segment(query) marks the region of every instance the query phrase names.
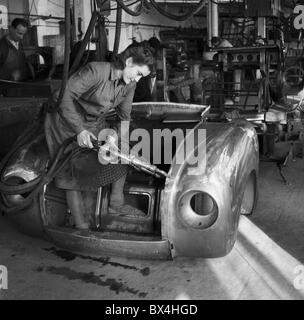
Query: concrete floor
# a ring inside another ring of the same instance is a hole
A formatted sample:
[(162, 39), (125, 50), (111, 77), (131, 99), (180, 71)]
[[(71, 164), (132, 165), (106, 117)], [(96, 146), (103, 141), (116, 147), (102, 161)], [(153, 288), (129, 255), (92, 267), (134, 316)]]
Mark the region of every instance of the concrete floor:
[[(179, 258), (173, 261), (142, 261), (130, 259), (77, 255), (56, 249), (51, 243), (31, 238), (21, 234), (1, 218), (0, 223), (0, 265), (5, 265), (8, 269), (8, 290), (0, 290), (0, 299), (304, 299), (304, 275), (295, 267), (304, 265), (304, 159), (297, 158), (296, 162), (290, 162), (284, 172), (291, 185), (282, 185), (276, 166), (270, 163), (261, 163), (259, 184), (260, 196), (255, 214), (251, 217), (241, 217), (238, 240), (232, 252), (227, 257), (216, 259), (191, 259)], [(303, 289), (295, 290), (294, 282), (303, 284)]]

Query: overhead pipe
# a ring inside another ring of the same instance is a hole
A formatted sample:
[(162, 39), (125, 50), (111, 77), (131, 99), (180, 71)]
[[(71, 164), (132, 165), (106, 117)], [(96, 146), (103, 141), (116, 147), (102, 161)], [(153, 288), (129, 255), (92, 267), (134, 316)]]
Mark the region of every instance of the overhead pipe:
[[(25, 17), (30, 17), (37, 18), (43, 20), (52, 20), (50, 19), (59, 20), (65, 20), (65, 17), (53, 16), (51, 14), (49, 15), (44, 15), (32, 14), (28, 14), (13, 12), (8, 11), (7, 13), (8, 15)], [(0, 10), (0, 14), (4, 13), (4, 12)]]
[[(131, 22), (122, 22), (123, 25), (128, 26), (135, 26), (139, 27), (144, 26), (156, 28), (170, 29), (174, 29), (174, 30), (178, 27), (174, 26), (165, 25), (157, 24), (147, 24), (139, 22), (135, 23)], [(115, 24), (116, 26), (116, 21), (108, 20), (110, 21), (106, 21), (110, 24)]]
[(212, 1), (209, 1), (207, 9), (207, 16), (208, 24), (207, 22), (208, 28), (208, 40), (209, 48), (211, 45), (211, 39), (214, 37), (218, 37), (219, 33), (218, 29), (219, 23), (218, 24), (219, 19), (218, 8), (218, 4)]
[(211, 23), (212, 31), (212, 36), (214, 37), (218, 37), (219, 35), (219, 16), (218, 7), (218, 3), (211, 1), (211, 11), (212, 25)]

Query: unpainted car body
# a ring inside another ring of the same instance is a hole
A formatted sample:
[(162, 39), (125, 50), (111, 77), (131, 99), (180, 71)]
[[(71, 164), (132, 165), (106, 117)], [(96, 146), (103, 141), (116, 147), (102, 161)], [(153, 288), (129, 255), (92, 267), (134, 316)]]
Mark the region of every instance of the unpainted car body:
[[(204, 147), (206, 151), (204, 161), (194, 166), (185, 161), (178, 163), (177, 158), (185, 151), (182, 147), (183, 141), (174, 151), (174, 156), (171, 165), (157, 165), (169, 175), (164, 181), (136, 171), (129, 175), (125, 188), (126, 200), (146, 212), (145, 216), (120, 216), (107, 213), (109, 188), (105, 187), (95, 192), (83, 192), (86, 210), (90, 217), (92, 229), (88, 231), (81, 231), (69, 227), (67, 221), (69, 217), (64, 191), (57, 188), (53, 182), (47, 183), (34, 200), (31, 206), (16, 214), (7, 215), (20, 226), (22, 230), (33, 235), (43, 235), (62, 248), (89, 253), (112, 255), (151, 259), (170, 259), (176, 256), (199, 257), (207, 258), (224, 256), (230, 252), (236, 240), (240, 214), (252, 214), (257, 200), (257, 184), (259, 153), (257, 136), (254, 127), (244, 119), (239, 119), (229, 122), (210, 122), (200, 117), (206, 106), (179, 104), (173, 103), (138, 103), (133, 105), (132, 124), (150, 130), (157, 128), (181, 128), (186, 132), (194, 134), (200, 129), (205, 129), (206, 139), (200, 140), (196, 137), (193, 150), (187, 154), (188, 159), (192, 157), (199, 147)], [(48, 153), (43, 132), (34, 139), (26, 143), (11, 157), (2, 174), (2, 180), (18, 183), (27, 182), (42, 174), (46, 169), (48, 162)], [(22, 202), (26, 195), (4, 195), (8, 202), (15, 203)], [(168, 147), (162, 144), (161, 148)]]

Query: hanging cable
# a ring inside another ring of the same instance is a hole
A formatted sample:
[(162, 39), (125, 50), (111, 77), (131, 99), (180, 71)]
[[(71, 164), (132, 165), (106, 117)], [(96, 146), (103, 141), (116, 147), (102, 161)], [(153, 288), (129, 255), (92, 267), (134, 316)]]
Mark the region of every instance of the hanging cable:
[(157, 4), (155, 0), (150, 0), (151, 5), (161, 14), (170, 19), (177, 21), (182, 21), (186, 20), (191, 17), (202, 9), (208, 2), (208, 0), (200, 0), (200, 1), (194, 8), (194, 9), (187, 13), (182, 15), (175, 15), (170, 13), (165, 10), (158, 4)]
[(61, 85), (60, 91), (57, 103), (57, 107), (60, 104), (64, 94), (69, 75), (70, 54), (71, 33), (71, 21), (70, 0), (65, 0), (65, 49), (64, 62), (63, 75), (63, 79)]
[[(75, 138), (73, 137), (68, 139), (62, 144), (56, 157), (48, 169), (46, 173), (38, 177), (34, 180), (23, 184), (15, 186), (11, 185), (6, 182), (1, 182), (0, 189), (1, 196), (0, 205), (0, 209), (6, 213), (22, 213), (21, 210), (30, 206), (35, 198), (41, 191), (44, 185), (48, 184), (49, 182), (53, 180), (56, 175), (67, 165), (71, 158), (85, 151), (85, 150), (79, 147), (65, 154), (65, 150), (70, 147), (73, 142), (74, 144)], [(8, 195), (20, 195), (28, 194), (21, 203), (15, 204), (9, 204), (6, 197)], [(18, 150), (22, 144), (18, 143), (16, 146)], [(1, 170), (4, 169), (2, 165)]]
[(129, 14), (133, 16), (139, 16), (141, 14), (143, 7), (143, 0), (139, 0), (140, 4), (139, 3), (139, 8), (135, 11), (131, 9), (130, 9), (128, 5), (124, 4), (123, 0), (117, 0), (117, 2), (122, 8), (124, 10)]
[(84, 37), (82, 41), (78, 53), (77, 51), (77, 55), (70, 69), (70, 75), (74, 73), (77, 69), (80, 63), (81, 59), (88, 44), (90, 40), (91, 36), (94, 31), (95, 26), (98, 19), (99, 15), (97, 11), (92, 12), (92, 16), (89, 25), (87, 29)]
[(118, 2), (118, 7), (116, 13), (116, 22), (115, 37), (113, 51), (114, 55), (116, 55), (118, 53), (120, 40), (121, 33), (122, 19), (122, 8)]

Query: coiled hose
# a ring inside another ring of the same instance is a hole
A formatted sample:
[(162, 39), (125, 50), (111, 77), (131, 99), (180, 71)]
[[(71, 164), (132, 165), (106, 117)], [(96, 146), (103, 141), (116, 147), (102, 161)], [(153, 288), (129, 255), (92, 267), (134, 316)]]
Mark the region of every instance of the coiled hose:
[[(0, 185), (0, 191), (1, 195), (0, 204), (0, 210), (6, 213), (15, 213), (19, 212), (32, 204), (32, 202), (46, 184), (50, 182), (63, 168), (70, 160), (74, 156), (84, 151), (84, 149), (78, 148), (73, 148), (72, 150), (65, 154), (65, 152), (70, 145), (75, 141), (75, 137), (67, 139), (61, 146), (55, 158), (49, 166), (47, 171), (42, 175), (33, 180), (20, 185), (14, 185), (7, 182), (3, 181), (3, 172), (8, 161), (15, 152), (36, 135), (41, 128), (41, 122), (31, 124), (22, 136), (18, 139), (13, 147), (8, 154), (4, 157), (0, 163), (0, 172), (1, 176)], [(7, 195), (18, 195), (21, 194), (27, 194), (23, 201), (17, 205), (12, 205), (8, 203), (5, 197)]]

